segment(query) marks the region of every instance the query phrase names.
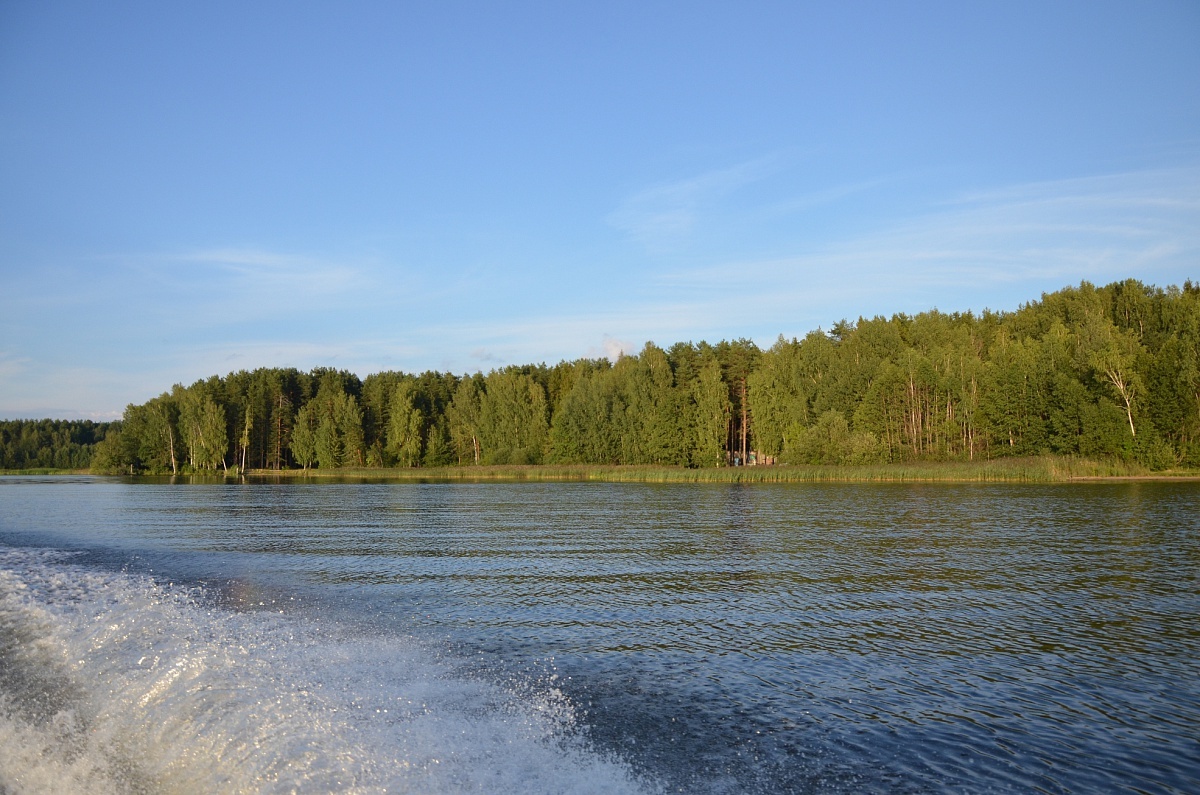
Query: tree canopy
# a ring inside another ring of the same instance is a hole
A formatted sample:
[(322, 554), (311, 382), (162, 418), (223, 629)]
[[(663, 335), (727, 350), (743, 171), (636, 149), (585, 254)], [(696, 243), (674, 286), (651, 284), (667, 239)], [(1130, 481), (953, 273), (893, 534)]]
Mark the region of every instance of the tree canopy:
[(103, 441), (109, 432), (120, 426), (116, 423), (98, 423), (91, 420), (12, 420), (0, 421), (0, 469), (10, 470), (33, 469), (86, 469), (91, 466), (95, 447)]

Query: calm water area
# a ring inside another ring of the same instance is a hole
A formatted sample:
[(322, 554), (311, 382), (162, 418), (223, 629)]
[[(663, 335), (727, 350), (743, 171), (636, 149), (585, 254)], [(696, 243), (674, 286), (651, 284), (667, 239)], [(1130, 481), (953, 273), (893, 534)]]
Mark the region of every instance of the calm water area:
[(699, 793), (1200, 792), (1200, 484), (1151, 482), (1044, 485), (895, 484), (173, 483), (97, 478), (0, 477), (0, 792), (695, 792)]

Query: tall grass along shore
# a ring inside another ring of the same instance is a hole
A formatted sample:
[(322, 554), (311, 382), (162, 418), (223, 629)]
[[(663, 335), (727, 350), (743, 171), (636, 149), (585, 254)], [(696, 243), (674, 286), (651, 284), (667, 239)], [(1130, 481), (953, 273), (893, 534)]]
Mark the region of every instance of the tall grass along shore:
[(604, 465), (553, 465), (321, 470), (293, 471), (251, 470), (245, 474), (251, 479), (307, 482), (352, 481), (401, 482), (477, 482), (500, 481), (558, 482), (739, 483), (842, 482), (1033, 482), (1048, 483), (1103, 479), (1136, 479), (1177, 480), (1183, 478), (1200, 479), (1200, 471), (1188, 470), (1153, 472), (1138, 465), (1064, 457), (1043, 456), (975, 462), (942, 462), (864, 465), (795, 465), (705, 468)]

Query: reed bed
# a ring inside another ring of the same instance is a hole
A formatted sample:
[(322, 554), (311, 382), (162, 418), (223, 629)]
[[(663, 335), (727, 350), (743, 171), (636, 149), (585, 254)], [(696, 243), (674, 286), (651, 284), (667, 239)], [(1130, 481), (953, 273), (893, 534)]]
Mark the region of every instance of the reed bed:
[(252, 470), (246, 474), (252, 478), (286, 481), (405, 482), (591, 482), (703, 483), (894, 482), (1015, 482), (1050, 483), (1094, 479), (1142, 478), (1165, 479), (1200, 476), (1200, 471), (1152, 472), (1138, 465), (1067, 457), (1041, 456), (973, 462), (920, 462), (851, 466), (829, 465), (787, 465), (746, 467), (696, 468), (645, 466), (587, 465), (476, 466), (460, 467), (319, 470), (277, 472), (270, 470)]
[[(189, 481), (218, 482), (242, 476), (254, 481), (305, 482), (589, 482), (700, 483), (898, 482), (1007, 482), (1056, 483), (1077, 481), (1134, 479), (1155, 480), (1200, 479), (1200, 470), (1184, 469), (1154, 472), (1132, 463), (1050, 455), (969, 462), (914, 462), (853, 466), (831, 465), (790, 465), (706, 468), (611, 465), (516, 465), (414, 468), (361, 468), (290, 470), (253, 469), (241, 474), (235, 468), (226, 473), (192, 473), (176, 477)], [(19, 476), (89, 475), (88, 470), (30, 468), (15, 470), (0, 470), (0, 475)], [(136, 477), (158, 480), (172, 476), (160, 473)]]

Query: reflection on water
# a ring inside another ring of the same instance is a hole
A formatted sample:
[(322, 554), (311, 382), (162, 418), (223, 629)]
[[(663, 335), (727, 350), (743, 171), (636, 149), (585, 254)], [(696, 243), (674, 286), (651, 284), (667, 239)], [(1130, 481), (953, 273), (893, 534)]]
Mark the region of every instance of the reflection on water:
[(1195, 484), (1015, 485), (859, 485), (421, 484), (157, 485), (0, 479), (0, 542), (88, 550), (76, 562), (204, 584), (211, 600), (242, 612), (280, 603), (298, 620), (321, 619), (377, 638), (404, 635), (444, 652), (439, 664), (456, 677), (498, 684), (515, 693), (553, 676), (598, 754), (616, 756), (652, 782), (689, 791), (1117, 791), (1200, 791), (1200, 657), (1200, 488)]

